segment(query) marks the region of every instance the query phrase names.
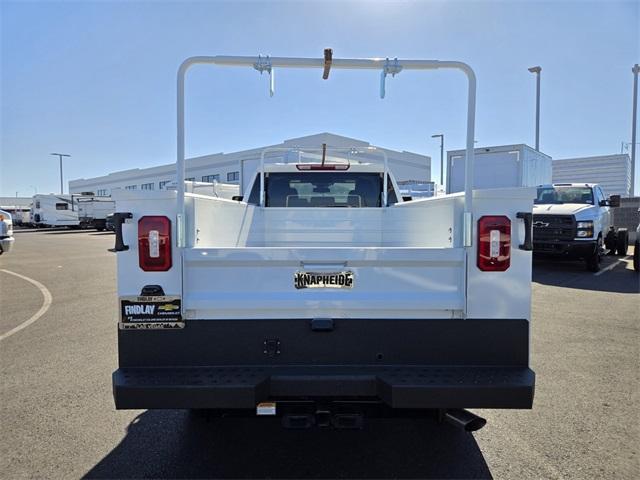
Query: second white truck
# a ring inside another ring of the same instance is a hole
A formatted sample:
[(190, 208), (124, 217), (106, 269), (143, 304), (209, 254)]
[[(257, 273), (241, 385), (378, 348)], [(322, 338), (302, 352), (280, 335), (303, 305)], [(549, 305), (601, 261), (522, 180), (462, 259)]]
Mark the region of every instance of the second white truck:
[(620, 197), (615, 195), (607, 198), (600, 185), (585, 183), (558, 183), (538, 186), (533, 213), (533, 231), (534, 253), (562, 259), (583, 260), (589, 271), (597, 272), (600, 268), (602, 257), (607, 251), (611, 254), (626, 255), (629, 241), (627, 228), (620, 228), (614, 225), (611, 209), (620, 206)]

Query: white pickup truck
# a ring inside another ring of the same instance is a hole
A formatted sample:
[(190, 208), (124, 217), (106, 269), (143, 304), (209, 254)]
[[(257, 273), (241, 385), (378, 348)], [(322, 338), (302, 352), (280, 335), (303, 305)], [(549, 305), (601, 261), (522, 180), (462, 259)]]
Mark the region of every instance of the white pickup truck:
[(556, 258), (577, 259), (584, 260), (588, 270), (596, 272), (600, 269), (601, 260), (606, 248), (611, 254), (626, 255), (629, 242), (628, 229), (615, 227), (611, 208), (620, 207), (620, 197), (616, 195), (607, 198), (599, 185), (586, 183), (559, 183), (539, 186), (533, 212), (533, 237), (535, 254), (550, 255)]
[(8, 212), (0, 209), (0, 255), (4, 253), (8, 253), (12, 248), (13, 244), (15, 240), (13, 236), (13, 228), (12, 215)]
[[(119, 367), (112, 376), (116, 409), (203, 409), (224, 414), (279, 415), (285, 427), (304, 428), (316, 425), (358, 429), (367, 415), (418, 415), (439, 412), (441, 418), (470, 431), (483, 427), (485, 421), (464, 408), (532, 408), (535, 373), (529, 368), (532, 189), (516, 188), (471, 191), (469, 180), (465, 192), (417, 200), (402, 199), (386, 160), (371, 165), (352, 160), (358, 151), (317, 146), (324, 153), (317, 163), (265, 164), (264, 158), (245, 194), (231, 199), (184, 191), (183, 85), (185, 71), (195, 63), (265, 68), (264, 57), (196, 57), (183, 63), (178, 76), (178, 189), (152, 192), (120, 191), (114, 194), (120, 319), (118, 337)], [(298, 67), (329, 68), (368, 68), (390, 73), (405, 69), (457, 68), (469, 79), (468, 168), (472, 174), (476, 80), (471, 69), (463, 63), (413, 60), (348, 59), (334, 60), (267, 57), (270, 67)], [(324, 152), (332, 151), (332, 163), (325, 162)]]

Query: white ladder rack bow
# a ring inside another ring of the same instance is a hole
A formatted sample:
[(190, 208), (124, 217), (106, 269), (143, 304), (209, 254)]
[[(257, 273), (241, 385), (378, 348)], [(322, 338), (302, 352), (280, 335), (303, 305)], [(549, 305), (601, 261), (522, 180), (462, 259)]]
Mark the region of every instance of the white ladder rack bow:
[[(177, 78), (177, 225), (178, 247), (185, 248), (185, 211), (184, 206), (185, 182), (185, 141), (184, 124), (185, 116), (184, 101), (186, 72), (194, 65), (205, 64), (233, 67), (247, 67), (255, 69), (261, 73), (266, 70), (270, 76), (270, 95), (274, 93), (274, 68), (315, 68), (325, 70), (325, 58), (272, 57), (252, 56), (195, 56), (186, 59), (179, 67)], [(468, 249), (472, 245), (472, 199), (476, 89), (476, 77), (470, 66), (462, 62), (456, 61), (422, 60), (377, 58), (361, 59), (331, 58), (330, 69), (360, 69), (377, 70), (381, 72), (381, 97), (384, 98), (384, 83), (387, 74), (394, 76), (404, 70), (421, 70), (454, 69), (464, 72), (468, 81), (468, 97), (465, 172), (464, 244)]]

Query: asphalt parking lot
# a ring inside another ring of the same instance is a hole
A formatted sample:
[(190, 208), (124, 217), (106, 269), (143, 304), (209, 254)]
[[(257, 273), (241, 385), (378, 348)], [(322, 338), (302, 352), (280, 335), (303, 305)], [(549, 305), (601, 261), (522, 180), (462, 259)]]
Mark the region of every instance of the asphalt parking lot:
[[(194, 418), (184, 411), (115, 411), (111, 394), (111, 373), (116, 367), (116, 324), (115, 255), (107, 251), (113, 244), (113, 234), (71, 230), (67, 231), (16, 231), (15, 249), (9, 254), (0, 256), (0, 405), (1, 409), (0, 468), (2, 478), (215, 478), (300, 478), (640, 478), (638, 447), (640, 440), (640, 285), (629, 258), (606, 257), (602, 274), (588, 273), (580, 263), (535, 262), (533, 280), (532, 366), (537, 375), (534, 408), (530, 411), (477, 411), (488, 419), (487, 427), (472, 435), (431, 420), (370, 420), (362, 431), (309, 430), (303, 431), (282, 430), (276, 420), (263, 418), (241, 420)], [(24, 322), (36, 316), (36, 320), (25, 326)]]

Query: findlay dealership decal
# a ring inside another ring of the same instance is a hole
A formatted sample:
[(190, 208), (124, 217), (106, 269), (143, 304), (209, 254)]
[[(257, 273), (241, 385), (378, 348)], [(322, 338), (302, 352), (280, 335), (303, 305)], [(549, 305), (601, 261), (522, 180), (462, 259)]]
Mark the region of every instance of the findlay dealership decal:
[(179, 296), (132, 296), (130, 297), (120, 297), (120, 316), (119, 329), (177, 329), (184, 328), (185, 324), (181, 315), (181, 300)]
[(352, 271), (334, 272), (309, 272), (299, 271), (294, 273), (294, 286), (296, 289), (317, 288), (325, 288), (348, 289), (353, 288), (354, 282), (354, 275)]

